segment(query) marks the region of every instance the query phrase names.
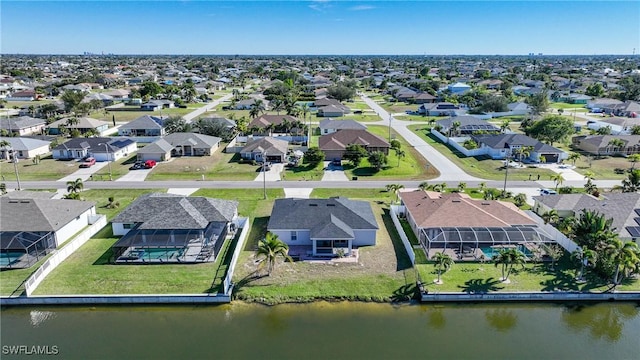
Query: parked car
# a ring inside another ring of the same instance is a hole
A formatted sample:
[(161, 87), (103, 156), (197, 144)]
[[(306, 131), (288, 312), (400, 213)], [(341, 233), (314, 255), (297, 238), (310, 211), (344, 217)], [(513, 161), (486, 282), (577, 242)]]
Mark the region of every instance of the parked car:
[(148, 160), (144, 162), (144, 168), (149, 169), (150, 169), (156, 166), (157, 162), (154, 160)]
[(540, 189), (540, 195), (554, 195), (558, 193), (554, 190), (550, 189)]
[(96, 164), (96, 159), (92, 157), (88, 157), (80, 164), (80, 168), (88, 168)]
[(133, 170), (144, 169), (145, 167), (145, 163), (141, 161), (136, 161), (129, 169), (129, 170)]
[(341, 160), (336, 158), (331, 161), (331, 165), (336, 166), (340, 166), (342, 165)]

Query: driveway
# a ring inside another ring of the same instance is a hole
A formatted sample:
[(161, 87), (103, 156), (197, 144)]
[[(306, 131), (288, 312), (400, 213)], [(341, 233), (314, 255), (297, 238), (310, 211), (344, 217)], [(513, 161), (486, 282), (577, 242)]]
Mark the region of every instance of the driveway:
[(254, 180), (255, 181), (280, 181), (281, 179), (281, 175), (280, 175), (284, 168), (284, 164), (282, 163), (272, 163), (270, 170), (269, 170), (265, 172), (260, 171), (260, 172)]
[[(108, 165), (107, 161), (102, 162), (98, 162), (94, 165), (88, 168), (80, 168), (75, 172), (56, 181), (62, 182), (73, 181), (79, 178), (85, 181), (89, 179), (92, 174), (96, 173)], [(78, 162), (78, 166), (81, 164)]]
[(391, 119), (391, 127), (413, 147), (430, 163), (437, 168), (441, 175), (433, 181), (481, 181), (483, 180), (470, 175), (465, 172), (441, 153), (428, 144), (412, 131), (407, 128), (407, 125), (412, 125), (413, 123), (395, 119), (385, 110), (374, 101), (364, 95), (361, 95), (362, 100), (376, 112), (383, 120), (374, 124), (377, 124), (389, 126), (389, 119)]
[(153, 169), (139, 169), (137, 170), (131, 170), (126, 174), (114, 181), (145, 181), (145, 180), (148, 175)]
[(342, 166), (337, 166), (331, 165), (330, 161), (324, 161), (324, 173), (321, 181), (347, 181), (349, 180), (344, 171)]

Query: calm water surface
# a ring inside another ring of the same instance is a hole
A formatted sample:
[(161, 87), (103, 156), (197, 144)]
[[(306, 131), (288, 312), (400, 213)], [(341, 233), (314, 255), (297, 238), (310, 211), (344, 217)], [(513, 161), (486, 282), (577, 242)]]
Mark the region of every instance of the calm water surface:
[[(571, 306), (542, 304), (488, 305), (414, 305), (394, 306), (382, 304), (348, 303), (320, 303), (269, 307), (239, 303), (231, 305), (192, 307), (109, 307), (87, 308), (55, 307), (2, 309), (0, 316), (2, 350), (9, 345), (45, 345), (58, 347), (59, 356), (48, 355), (42, 358), (81, 359), (397, 359), (640, 359), (640, 307), (636, 304), (609, 303), (593, 305)], [(21, 358), (1, 353), (1, 359)], [(23, 357), (33, 359), (40, 357), (31, 355)]]

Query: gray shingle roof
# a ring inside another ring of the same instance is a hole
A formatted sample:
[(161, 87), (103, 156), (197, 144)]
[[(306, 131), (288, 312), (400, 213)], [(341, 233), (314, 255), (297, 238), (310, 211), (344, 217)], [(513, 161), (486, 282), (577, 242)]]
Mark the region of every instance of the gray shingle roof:
[(23, 117), (11, 118), (8, 119), (4, 118), (0, 119), (0, 129), (5, 129), (9, 130), (10, 129), (15, 130), (32, 127), (34, 126), (46, 124), (46, 119), (35, 118), (27, 116), (21, 116)]
[(350, 200), (346, 198), (339, 197), (326, 199), (295, 199), (291, 198), (275, 200), (268, 226), (268, 230), (311, 230), (310, 238), (338, 238), (342, 239), (353, 238), (353, 230), (379, 229), (370, 204), (365, 201)]
[(185, 145), (192, 146), (195, 148), (210, 148), (220, 142), (222, 138), (211, 136), (195, 133), (188, 133), (180, 132), (178, 133), (173, 133), (165, 136), (164, 139), (169, 143), (174, 146)]
[(244, 147), (242, 148), (241, 153), (246, 153), (257, 152), (261, 153), (266, 151), (268, 155), (286, 154), (288, 150), (288, 143), (286, 140), (282, 140), (269, 137), (266, 137), (261, 139), (250, 142)]
[(41, 147), (50, 145), (50, 141), (45, 141), (37, 139), (28, 138), (22, 137), (0, 137), (0, 141), (8, 141), (11, 145), (12, 150), (25, 151), (36, 149)]
[(19, 194), (16, 194), (17, 199), (10, 196), (0, 198), (0, 231), (30, 231), (34, 232), (47, 231), (56, 231), (64, 226), (89, 209), (95, 206), (94, 202), (86, 201), (59, 199), (25, 198)]
[(365, 130), (367, 129), (366, 125), (360, 123), (354, 120), (349, 119), (341, 120), (323, 119), (318, 126), (322, 129), (333, 129), (340, 130), (344, 129), (361, 130)]
[(210, 222), (228, 222), (232, 220), (236, 212), (238, 201), (225, 200), (202, 197), (186, 197), (178, 195), (159, 193), (152, 193), (140, 197), (113, 219), (113, 223), (142, 223), (138, 228), (143, 229), (205, 229)]
[(473, 135), (470, 137), (480, 144), (484, 144), (494, 149), (501, 149), (505, 147), (505, 144), (509, 146), (532, 146), (535, 152), (558, 153), (562, 153), (563, 151), (522, 134), (499, 134), (495, 135)]
[(162, 119), (159, 117), (153, 117), (148, 115), (144, 115), (132, 121), (127, 123), (120, 126), (120, 129), (124, 130), (125, 129), (142, 129), (140, 130), (149, 129), (161, 129), (162, 127), (161, 122), (162, 124)]
[(138, 154), (155, 154), (159, 153), (161, 154), (165, 154), (171, 151), (174, 147), (164, 139), (159, 139), (154, 142), (138, 150)]
[(125, 137), (118, 138), (104, 137), (91, 137), (87, 138), (73, 138), (57, 146), (52, 150), (83, 149), (89, 149), (93, 153), (104, 153), (108, 151), (103, 144), (108, 144), (109, 152), (115, 152), (135, 142), (134, 141)]

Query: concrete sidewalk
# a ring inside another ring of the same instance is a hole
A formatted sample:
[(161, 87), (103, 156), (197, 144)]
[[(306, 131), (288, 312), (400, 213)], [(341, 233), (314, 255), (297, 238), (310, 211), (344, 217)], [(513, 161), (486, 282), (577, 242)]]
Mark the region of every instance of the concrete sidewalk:
[(272, 163), (270, 170), (269, 170), (265, 172), (260, 171), (260, 172), (253, 181), (280, 181), (281, 179), (281, 172), (282, 172), (284, 168), (284, 164), (280, 163)]

